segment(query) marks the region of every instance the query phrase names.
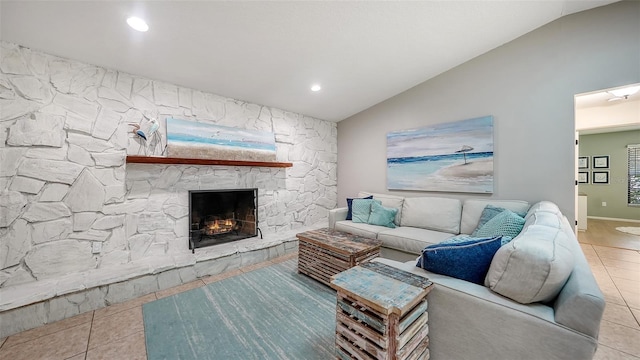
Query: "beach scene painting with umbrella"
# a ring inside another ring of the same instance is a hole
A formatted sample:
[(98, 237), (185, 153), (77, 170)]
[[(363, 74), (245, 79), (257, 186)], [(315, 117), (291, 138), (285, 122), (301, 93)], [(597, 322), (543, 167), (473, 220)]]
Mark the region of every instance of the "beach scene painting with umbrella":
[(437, 124), (421, 128), (391, 132), (387, 134), (387, 186), (389, 190), (407, 190), (482, 193), (493, 193), (493, 116), (486, 116), (477, 118), (447, 123)]
[(172, 118), (167, 118), (167, 152), (169, 157), (176, 157), (202, 159), (233, 160), (267, 162), (276, 161), (276, 149), (275, 136), (273, 132), (223, 126), (210, 123)]

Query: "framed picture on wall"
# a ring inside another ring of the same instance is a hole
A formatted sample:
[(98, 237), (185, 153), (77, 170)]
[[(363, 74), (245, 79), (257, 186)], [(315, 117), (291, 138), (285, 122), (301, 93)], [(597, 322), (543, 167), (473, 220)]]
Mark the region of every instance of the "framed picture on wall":
[(398, 130), (387, 133), (387, 189), (392, 190), (432, 191), (478, 193), (494, 193), (493, 132), (493, 116), (484, 116), (476, 118), (438, 124), (414, 129)]
[(593, 156), (593, 168), (596, 169), (604, 169), (609, 168), (609, 156), (607, 155), (604, 155), (600, 156)]
[(592, 183), (595, 184), (609, 184), (609, 171), (593, 171), (592, 175), (593, 177)]
[(589, 167), (589, 156), (581, 156), (579, 157), (578, 158), (578, 168), (581, 169), (588, 169)]
[(589, 172), (579, 172), (578, 175), (578, 183), (581, 184), (588, 184), (589, 182)]

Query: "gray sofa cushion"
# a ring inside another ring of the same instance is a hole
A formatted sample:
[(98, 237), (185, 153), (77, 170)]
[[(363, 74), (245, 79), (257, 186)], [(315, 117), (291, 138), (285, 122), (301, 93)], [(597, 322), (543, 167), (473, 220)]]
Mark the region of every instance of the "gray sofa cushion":
[(442, 241), (453, 236), (449, 233), (440, 232), (431, 230), (404, 226), (393, 229), (386, 228), (378, 234), (378, 239), (383, 241), (383, 247), (390, 248), (419, 255), (425, 247)]
[(431, 197), (410, 197), (404, 199), (402, 214), (400, 225), (441, 231), (457, 235), (460, 231), (460, 219), (462, 208), (462, 202), (458, 199)]
[(553, 300), (561, 290), (569, 277), (574, 266), (574, 256), (571, 251), (567, 234), (561, 229), (540, 225), (529, 225), (521, 234), (498, 250), (493, 259), (485, 280), (485, 285), (502, 295), (524, 304)]
[(383, 229), (389, 229), (382, 226), (366, 224), (367, 223), (355, 223), (350, 220), (343, 220), (335, 222), (335, 230), (337, 230), (373, 239), (377, 239), (377, 234)]
[(526, 213), (529, 207), (529, 203), (525, 201), (515, 200), (484, 200), (470, 199), (464, 201), (461, 218), (460, 233), (467, 234), (471, 234), (476, 228), (482, 213), (486, 205), (491, 205), (507, 209), (517, 213)]

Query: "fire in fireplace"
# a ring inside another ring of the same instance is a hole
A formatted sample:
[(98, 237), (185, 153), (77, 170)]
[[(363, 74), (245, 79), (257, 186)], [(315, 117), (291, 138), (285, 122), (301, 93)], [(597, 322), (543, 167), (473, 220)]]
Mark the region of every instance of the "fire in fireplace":
[(238, 229), (237, 224), (238, 226), (238, 221), (232, 218), (222, 219), (217, 219), (211, 216), (205, 221), (204, 232), (207, 235), (211, 235), (222, 234), (230, 232)]
[(196, 248), (215, 245), (257, 236), (259, 230), (258, 225), (257, 211), (258, 189), (215, 190), (189, 191), (189, 211), (190, 226), (189, 247), (194, 253)]

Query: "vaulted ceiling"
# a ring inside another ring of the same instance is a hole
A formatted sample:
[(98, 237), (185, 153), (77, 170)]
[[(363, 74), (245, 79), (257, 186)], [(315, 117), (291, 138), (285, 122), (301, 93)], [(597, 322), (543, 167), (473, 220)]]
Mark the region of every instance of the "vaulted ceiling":
[[(0, 35), (4, 40), (56, 55), (249, 102), (276, 107), (331, 121), (340, 121), (469, 60), (565, 15), (611, 3), (616, 0), (462, 1), (200, 1), (4, 1), (0, 2)], [(148, 32), (137, 32), (126, 25), (126, 18), (136, 16), (146, 19), (149, 25)], [(309, 88), (317, 82), (323, 89), (314, 93)]]

